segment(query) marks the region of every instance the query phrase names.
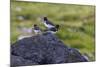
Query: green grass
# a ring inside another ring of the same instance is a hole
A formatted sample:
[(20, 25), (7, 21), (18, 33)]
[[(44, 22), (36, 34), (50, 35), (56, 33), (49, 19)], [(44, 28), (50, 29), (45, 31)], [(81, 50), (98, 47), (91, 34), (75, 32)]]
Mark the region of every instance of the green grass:
[[(67, 4), (69, 5), (65, 4), (60, 4), (44, 3), (40, 3), (34, 2), (36, 3), (28, 2), (13, 2), (15, 1), (11, 2), (11, 43), (14, 43), (17, 39), (17, 37), (21, 34), (17, 31), (17, 27), (21, 25), (21, 26), (28, 27), (26, 28), (32, 27), (33, 24), (38, 24), (43, 30), (44, 28), (44, 27), (42, 23), (38, 19), (41, 17), (46, 16), (52, 21), (56, 24), (59, 24), (60, 26), (60, 28), (59, 33), (58, 31), (56, 35), (67, 45), (78, 49), (79, 49), (81, 53), (86, 55), (88, 56), (90, 61), (94, 61), (95, 59), (95, 54), (94, 56), (95, 52), (95, 6), (75, 5)], [(16, 18), (16, 16), (20, 15), (25, 16), (28, 18), (25, 20), (21, 21)], [(19, 7), (23, 9), (20, 12), (16, 11), (16, 7)]]

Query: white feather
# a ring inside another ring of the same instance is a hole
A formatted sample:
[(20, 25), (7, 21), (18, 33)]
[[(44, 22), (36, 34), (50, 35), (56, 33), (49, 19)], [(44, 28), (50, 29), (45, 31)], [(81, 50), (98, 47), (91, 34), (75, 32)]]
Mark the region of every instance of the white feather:
[(48, 28), (50, 28), (48, 29), (55, 27), (52, 25), (48, 24), (47, 25), (45, 20), (44, 25)]

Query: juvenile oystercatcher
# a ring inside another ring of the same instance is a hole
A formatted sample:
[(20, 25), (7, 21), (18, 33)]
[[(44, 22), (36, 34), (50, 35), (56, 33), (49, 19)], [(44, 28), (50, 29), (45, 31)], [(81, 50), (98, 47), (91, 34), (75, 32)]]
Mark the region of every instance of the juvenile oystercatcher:
[(39, 25), (34, 24), (33, 29), (33, 31), (36, 33), (34, 34), (38, 34), (41, 33), (41, 29), (37, 26)]
[(47, 17), (44, 17), (43, 20), (44, 25), (47, 27), (47, 31), (49, 31), (53, 33), (56, 33), (58, 31), (59, 27), (59, 25), (55, 25), (50, 21), (49, 21)]

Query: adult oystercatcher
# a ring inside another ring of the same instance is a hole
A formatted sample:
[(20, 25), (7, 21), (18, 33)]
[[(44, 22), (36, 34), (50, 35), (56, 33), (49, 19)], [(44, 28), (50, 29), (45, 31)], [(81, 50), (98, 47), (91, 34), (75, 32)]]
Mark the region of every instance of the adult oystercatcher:
[(44, 17), (43, 20), (43, 24), (47, 27), (47, 31), (49, 31), (53, 33), (56, 33), (58, 31), (59, 27), (59, 25), (55, 25), (50, 21), (49, 21), (47, 17)]

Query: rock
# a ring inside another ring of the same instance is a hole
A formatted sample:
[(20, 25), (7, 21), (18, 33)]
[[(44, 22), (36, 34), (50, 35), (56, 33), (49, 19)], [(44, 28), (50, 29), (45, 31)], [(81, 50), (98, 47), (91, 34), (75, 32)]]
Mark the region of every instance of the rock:
[(25, 66), (30, 65), (37, 64), (37, 63), (30, 61), (32, 60), (24, 59), (24, 58), (19, 56), (11, 55), (11, 59), (12, 57), (11, 62), (11, 67), (14, 67), (18, 65), (23, 66), (24, 66), (27, 65)]
[(15, 43), (11, 45), (11, 65), (14, 66), (22, 66), (31, 65), (35, 65), (50, 64), (66, 63), (81, 62), (87, 62), (87, 60), (81, 55), (79, 51), (74, 48), (71, 48), (63, 44), (63, 42), (57, 37), (53, 34), (51, 33), (46, 32), (46, 33), (41, 34), (34, 36), (22, 39), (23, 40), (19, 40)]

